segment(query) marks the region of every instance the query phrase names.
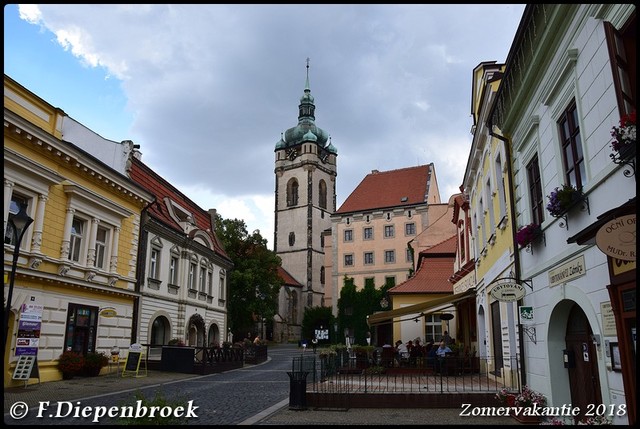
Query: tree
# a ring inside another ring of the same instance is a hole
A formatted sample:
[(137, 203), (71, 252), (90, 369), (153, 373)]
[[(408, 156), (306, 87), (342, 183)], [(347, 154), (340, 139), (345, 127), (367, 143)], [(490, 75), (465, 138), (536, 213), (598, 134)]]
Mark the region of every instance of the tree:
[(278, 311), (278, 295), (283, 282), (278, 273), (278, 268), (281, 264), (281, 259), (272, 251), (267, 248), (267, 240), (261, 236), (258, 229), (249, 235), (244, 220), (234, 219), (223, 219), (220, 215), (216, 215), (216, 233), (222, 242), (226, 253), (234, 263), (234, 267), (228, 279), (228, 301), (227, 305), (229, 326), (235, 336), (241, 338), (254, 329), (256, 317), (261, 317), (271, 321)]

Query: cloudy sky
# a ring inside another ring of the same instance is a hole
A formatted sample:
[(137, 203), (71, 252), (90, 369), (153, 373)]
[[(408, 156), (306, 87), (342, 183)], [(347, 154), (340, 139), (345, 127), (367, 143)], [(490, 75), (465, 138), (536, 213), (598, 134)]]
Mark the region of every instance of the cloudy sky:
[(5, 5), (4, 10), (4, 73), (104, 138), (116, 141), (131, 140), (140, 145), (144, 162), (206, 210), (215, 207), (224, 218), (244, 219), (250, 233), (257, 228), (273, 249), (274, 197), (274, 148), (284, 130), (297, 125), (298, 105), (306, 81), (306, 59), (310, 57), (309, 80), (316, 107), (316, 125), (327, 132), (338, 151), (337, 201), (338, 208), (368, 173), (434, 163), (443, 203), (457, 190), (462, 181), (472, 136), (470, 112), (472, 69), (484, 61), (505, 62), (525, 5), (428, 4), (424, 5), (339, 5), (335, 4), (287, 5), (212, 4), (208, 5)]

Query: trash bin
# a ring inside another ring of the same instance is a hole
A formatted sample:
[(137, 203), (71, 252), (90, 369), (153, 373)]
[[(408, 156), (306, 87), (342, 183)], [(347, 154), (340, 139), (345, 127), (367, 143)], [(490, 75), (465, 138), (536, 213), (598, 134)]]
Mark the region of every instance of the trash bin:
[(309, 372), (307, 371), (300, 371), (296, 372), (286, 372), (290, 378), (290, 387), (289, 410), (306, 410), (307, 407), (306, 402), (306, 379)]

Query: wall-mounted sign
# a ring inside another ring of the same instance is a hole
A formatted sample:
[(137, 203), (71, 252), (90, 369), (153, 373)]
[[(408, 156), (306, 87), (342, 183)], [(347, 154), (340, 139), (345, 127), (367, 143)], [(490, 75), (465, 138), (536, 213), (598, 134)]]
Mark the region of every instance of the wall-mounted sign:
[(600, 304), (601, 308), (602, 327), (602, 334), (605, 336), (617, 336), (616, 324), (615, 323), (615, 317), (612, 308), (611, 302), (609, 301), (607, 302), (603, 302)]
[(526, 293), (525, 287), (517, 283), (513, 282), (506, 281), (506, 282), (496, 284), (490, 291), (491, 296), (497, 300), (504, 302), (514, 302), (524, 297)]
[(111, 307), (107, 307), (100, 310), (99, 315), (102, 317), (109, 318), (117, 316), (117, 312), (115, 308)]
[(534, 314), (534, 308), (531, 306), (519, 306), (519, 316), (520, 324), (525, 325), (530, 325), (535, 323)]
[(596, 235), (596, 245), (602, 252), (612, 257), (627, 261), (636, 261), (636, 214), (631, 214), (616, 218), (608, 222), (601, 226)]
[(569, 261), (548, 272), (549, 280), (549, 286), (555, 286), (573, 280), (586, 274), (586, 268), (584, 256), (582, 255)]

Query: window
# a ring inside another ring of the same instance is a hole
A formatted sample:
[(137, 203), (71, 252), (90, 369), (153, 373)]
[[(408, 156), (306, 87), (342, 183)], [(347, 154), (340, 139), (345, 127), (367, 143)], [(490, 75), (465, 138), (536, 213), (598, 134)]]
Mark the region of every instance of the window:
[(83, 239), (84, 235), (85, 226), (85, 222), (78, 218), (74, 216), (72, 223), (71, 237), (70, 244), (70, 259), (75, 262), (80, 262), (82, 254)]
[(325, 284), (325, 271), (326, 271), (324, 266), (322, 266), (320, 270), (320, 280), (321, 284)]
[(225, 300), (226, 298), (226, 294), (225, 277), (222, 273), (219, 278), (219, 300)]
[(162, 345), (167, 344), (170, 339), (171, 332), (169, 323), (166, 317), (162, 316), (158, 316), (152, 323), (151, 338), (151, 345)]
[(201, 293), (205, 293), (207, 291), (206, 290), (207, 271), (206, 267), (200, 267), (200, 289), (199, 289)]
[(412, 236), (416, 234), (416, 226), (414, 222), (405, 224), (405, 235), (408, 236)]
[(149, 277), (153, 279), (158, 279), (158, 274), (159, 256), (160, 254), (158, 249), (152, 248), (150, 256), (149, 273)]
[(344, 265), (347, 266), (353, 266), (354, 262), (353, 255), (351, 254), (348, 254), (344, 255)]
[[(28, 207), (28, 200), (21, 196), (14, 193), (11, 200), (10, 204), (8, 220), (12, 219), (19, 211), (21, 206)], [(13, 229), (9, 223), (7, 222), (6, 226), (4, 243), (7, 244), (15, 245), (15, 241), (14, 236)]]
[(581, 137), (576, 105), (574, 101), (563, 114), (558, 123), (562, 145), (562, 155), (563, 167), (565, 175), (565, 184), (572, 186), (580, 190), (586, 182), (585, 166), (582, 149)]
[(353, 230), (349, 229), (348, 230), (344, 230), (344, 240), (345, 242), (349, 242), (353, 241)]
[(106, 258), (107, 252), (106, 254), (108, 231), (105, 227), (98, 227), (96, 234), (95, 255), (95, 266), (100, 269), (104, 269), (105, 267)]
[(95, 351), (98, 314), (98, 307), (69, 303), (67, 317), (64, 344), (64, 351), (71, 351), (85, 355), (90, 352)]
[(393, 250), (386, 250), (385, 253), (385, 263), (394, 263), (395, 261), (395, 251)]
[(294, 246), (295, 242), (295, 234), (294, 232), (290, 232), (288, 237), (289, 243), (290, 246)]
[(405, 257), (406, 262), (413, 262), (413, 249), (409, 247), (407, 247), (406, 252), (406, 259)]
[(212, 278), (213, 274), (211, 271), (208, 271), (207, 274), (207, 275), (208, 295), (213, 296), (213, 282)]
[(364, 264), (366, 265), (370, 265), (374, 264), (374, 256), (373, 252), (365, 252), (364, 255)]
[(384, 228), (384, 238), (390, 238), (394, 237), (394, 225), (385, 225)]
[(177, 277), (178, 275), (178, 257), (172, 255), (170, 260), (169, 271), (169, 284), (177, 285), (178, 281)]
[(396, 280), (395, 276), (388, 276), (386, 277), (385, 278), (385, 286), (387, 289), (392, 287), (395, 286), (396, 282)]
[(196, 275), (196, 265), (193, 261), (189, 266), (188, 283), (188, 287), (191, 289), (195, 289)]
[(430, 314), (425, 316), (425, 342), (434, 341), (434, 343), (438, 343), (442, 337), (443, 333), (442, 328), (442, 323), (436, 315)]
[(632, 112), (636, 109), (637, 80), (636, 45), (636, 33), (637, 23), (634, 11), (632, 19), (625, 23), (619, 31), (609, 22), (604, 23), (607, 42), (612, 69), (619, 113), (621, 117)]
[(490, 178), (487, 179), (486, 186), (486, 198), (488, 211), (489, 221), (489, 231), (493, 234), (495, 230), (495, 220), (494, 207), (493, 192)]
[(544, 204), (538, 157), (536, 154), (532, 160), (528, 163), (526, 167), (529, 190), (529, 194), (532, 217), (532, 222), (539, 225), (544, 221)]
[(496, 159), (495, 166), (498, 188), (499, 205), (500, 211), (499, 215), (501, 219), (506, 215), (506, 206), (507, 204), (503, 170), (501, 158), (499, 155)]
[(366, 240), (372, 240), (373, 238), (373, 228), (371, 227), (365, 227), (363, 230), (363, 239)]
[(296, 206), (298, 203), (298, 188), (299, 186), (297, 180), (293, 178), (288, 181), (287, 187), (287, 197), (286, 201), (288, 206)]
[(326, 183), (324, 180), (320, 180), (319, 185), (319, 204), (320, 208), (326, 209), (327, 207), (327, 188)]

